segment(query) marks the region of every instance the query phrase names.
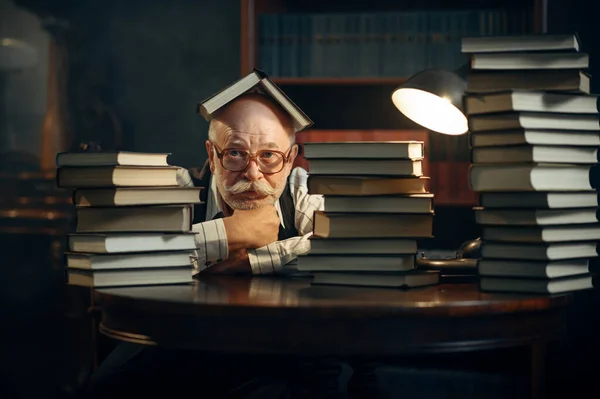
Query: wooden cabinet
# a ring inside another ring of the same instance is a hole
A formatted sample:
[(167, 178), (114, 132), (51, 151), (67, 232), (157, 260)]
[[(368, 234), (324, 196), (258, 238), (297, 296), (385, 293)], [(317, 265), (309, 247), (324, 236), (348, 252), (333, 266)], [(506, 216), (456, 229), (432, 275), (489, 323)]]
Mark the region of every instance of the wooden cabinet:
[[(478, 196), (468, 188), (469, 151), (467, 137), (458, 138), (445, 136), (424, 130), (398, 112), (392, 104), (390, 97), (394, 89), (419, 69), (397, 76), (391, 72), (354, 75), (340, 70), (344, 67), (343, 63), (327, 67), (328, 73), (318, 74), (294, 73), (292, 77), (284, 73), (275, 73), (265, 70), (273, 79), (315, 122), (313, 129), (298, 133), (297, 140), (300, 144), (311, 141), (353, 140), (357, 141), (378, 140), (402, 140), (411, 137), (425, 141), (428, 160), (427, 173), (430, 178), (430, 191), (435, 194), (437, 205), (461, 206), (477, 206)], [(266, 32), (261, 27), (261, 15), (329, 15), (352, 14), (357, 16), (376, 13), (382, 15), (407, 11), (419, 13), (428, 10), (493, 10), (488, 14), (482, 14), (485, 21), (480, 22), (490, 34), (497, 34), (508, 26), (519, 25), (524, 32), (545, 32), (545, 0), (491, 0), (484, 3), (474, 0), (458, 0), (451, 2), (440, 0), (429, 0), (425, 2), (370, 0), (241, 0), (241, 54), (240, 74), (245, 76), (253, 67), (261, 67), (261, 32)], [(428, 30), (425, 40), (436, 41), (436, 37)], [(354, 37), (364, 35), (364, 30), (354, 30)], [(297, 163), (307, 167), (306, 161), (300, 156)], [(397, 64), (410, 61), (391, 57)], [(284, 32), (285, 27), (277, 25), (274, 29)], [(375, 26), (377, 32), (385, 34), (381, 27)], [(435, 59), (440, 60), (445, 56), (436, 53)], [(362, 52), (357, 52), (355, 58), (363, 57)], [(494, 14), (496, 10), (503, 15)], [(423, 31), (422, 25), (416, 26)]]

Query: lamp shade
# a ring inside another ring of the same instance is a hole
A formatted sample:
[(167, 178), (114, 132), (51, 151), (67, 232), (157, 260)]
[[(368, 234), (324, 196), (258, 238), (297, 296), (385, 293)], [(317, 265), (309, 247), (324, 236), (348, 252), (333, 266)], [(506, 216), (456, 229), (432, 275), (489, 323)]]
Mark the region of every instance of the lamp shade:
[(452, 135), (458, 135), (466, 133), (468, 129), (467, 119), (463, 112), (463, 96), (467, 87), (466, 82), (457, 74), (449, 71), (437, 69), (428, 69), (415, 74), (404, 83), (394, 90), (391, 97), (396, 108), (408, 118), (427, 129), (440, 133)]

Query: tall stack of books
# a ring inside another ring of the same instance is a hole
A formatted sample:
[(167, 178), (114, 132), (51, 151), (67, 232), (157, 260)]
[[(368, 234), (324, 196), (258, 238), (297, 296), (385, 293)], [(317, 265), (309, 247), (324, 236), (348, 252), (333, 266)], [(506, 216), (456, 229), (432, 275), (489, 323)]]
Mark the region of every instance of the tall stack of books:
[(67, 251), (65, 255), (68, 284), (92, 287), (183, 283), (192, 282), (192, 269), (190, 257), (195, 249), (194, 235), (191, 231), (193, 204), (200, 203), (199, 195), (202, 188), (179, 187), (177, 181), (177, 167), (170, 166), (167, 160), (168, 154), (157, 154), (126, 152), (83, 152), (79, 153), (61, 153), (57, 155), (57, 184), (59, 188), (72, 189), (77, 221), (75, 231), (67, 236)]
[(427, 178), (423, 176), (424, 143), (417, 141), (400, 141), (374, 142), (306, 142), (304, 155), (308, 162), (310, 172), (308, 186), (309, 194), (320, 194), (324, 196), (324, 211), (316, 211), (313, 217), (313, 234), (310, 240), (311, 249), (307, 254), (298, 258), (298, 271), (313, 274), (312, 284), (397, 287), (410, 287), (436, 284), (440, 281), (438, 272), (417, 270), (415, 264), (418, 238), (431, 237), (433, 217), (433, 195), (426, 190)]
[(469, 178), (472, 189), (481, 193), (480, 206), (475, 209), (477, 222), (482, 230), (482, 257), (478, 264), (481, 291), (556, 293), (592, 288), (594, 284), (594, 269), (597, 262), (600, 231), (597, 187), (600, 182), (598, 166), (600, 139), (600, 120), (597, 96), (590, 94), (590, 77), (584, 72), (589, 65), (589, 55), (583, 52), (577, 35), (533, 35), (517, 37), (483, 37), (462, 39), (462, 52), (472, 57), (465, 106), (469, 122), (472, 164)]

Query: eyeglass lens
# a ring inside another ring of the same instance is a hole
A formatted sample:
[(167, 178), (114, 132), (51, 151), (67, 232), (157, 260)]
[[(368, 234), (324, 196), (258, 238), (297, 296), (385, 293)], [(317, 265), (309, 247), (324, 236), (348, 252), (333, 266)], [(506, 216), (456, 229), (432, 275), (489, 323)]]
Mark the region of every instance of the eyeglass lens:
[[(267, 173), (278, 173), (283, 167), (284, 161), (284, 157), (282, 154), (268, 150), (262, 150), (256, 154), (255, 159), (261, 171)], [(251, 157), (247, 151), (237, 150), (224, 150), (222, 159), (223, 163), (223, 167), (231, 171), (240, 171), (246, 169)]]

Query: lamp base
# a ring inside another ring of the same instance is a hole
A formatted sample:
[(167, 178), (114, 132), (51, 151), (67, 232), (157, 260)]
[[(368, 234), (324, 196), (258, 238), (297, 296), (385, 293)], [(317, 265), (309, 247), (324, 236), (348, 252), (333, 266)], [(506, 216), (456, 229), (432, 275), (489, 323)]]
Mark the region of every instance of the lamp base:
[(423, 253), (420, 257), (416, 259), (416, 268), (424, 270), (433, 270), (440, 271), (441, 282), (455, 283), (474, 282), (478, 281), (477, 264), (481, 254), (481, 241), (479, 237), (477, 239), (466, 241), (459, 247), (454, 258), (432, 259), (427, 258)]

